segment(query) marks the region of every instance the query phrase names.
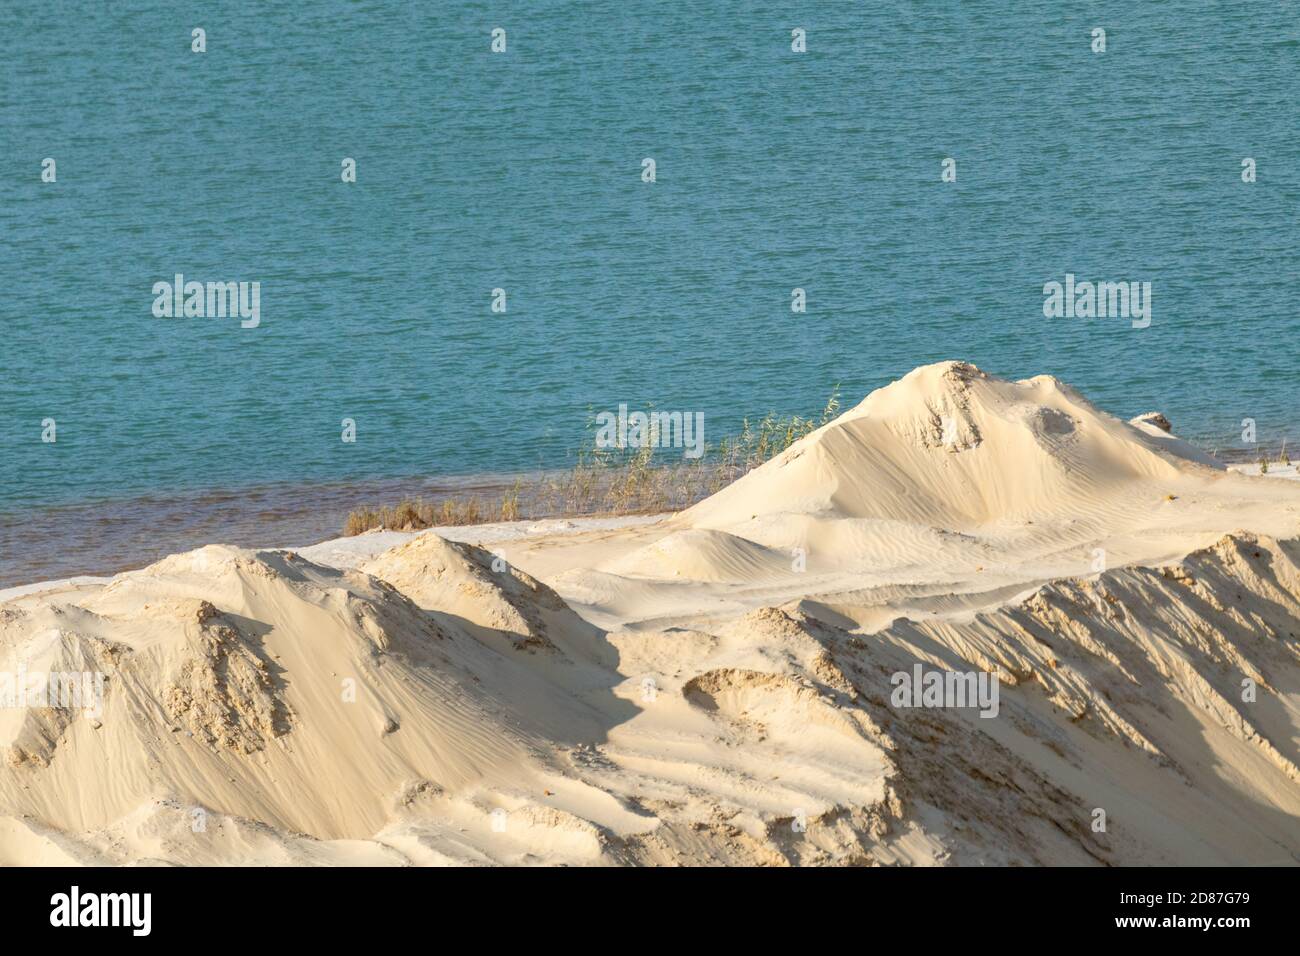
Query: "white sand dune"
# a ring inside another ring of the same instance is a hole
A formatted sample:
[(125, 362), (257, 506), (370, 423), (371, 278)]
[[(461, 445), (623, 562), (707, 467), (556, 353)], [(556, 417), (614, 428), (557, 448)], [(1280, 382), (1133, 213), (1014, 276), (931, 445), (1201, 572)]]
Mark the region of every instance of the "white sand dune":
[[(294, 552), (207, 547), (110, 580), (10, 593), (0, 605), (0, 671), (105, 673), (102, 708), (0, 708), (0, 864), (941, 864), (1292, 864), (1300, 862), (1300, 485), (1234, 473), (1149, 421), (1120, 422), (1050, 377), (1004, 382), (958, 362), (918, 368), (703, 503), (661, 521), (484, 529), (473, 544), (433, 534), (368, 536)], [(928, 670), (996, 673), (1001, 691), (995, 718), (970, 707), (901, 708), (892, 698), (892, 674)]]

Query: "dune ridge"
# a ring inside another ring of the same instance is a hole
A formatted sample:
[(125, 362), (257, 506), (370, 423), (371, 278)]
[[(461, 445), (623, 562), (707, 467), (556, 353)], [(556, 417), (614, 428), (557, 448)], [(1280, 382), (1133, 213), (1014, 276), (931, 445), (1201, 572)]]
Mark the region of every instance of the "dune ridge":
[[(1006, 382), (959, 361), (917, 368), (701, 504), (662, 521), (619, 529), (523, 534), (484, 547), (425, 533), (375, 538), (375, 553), (258, 551), (212, 545), (97, 584), (54, 587), (0, 601), (0, 671), (103, 673), (99, 708), (0, 707), (0, 863), (380, 865), (687, 865), (1298, 864), (1300, 845), (1300, 485), (1230, 473), (1149, 415), (1124, 423), (1049, 376)], [(902, 707), (892, 698), (893, 676), (917, 669), (998, 675), (997, 717), (970, 707)]]

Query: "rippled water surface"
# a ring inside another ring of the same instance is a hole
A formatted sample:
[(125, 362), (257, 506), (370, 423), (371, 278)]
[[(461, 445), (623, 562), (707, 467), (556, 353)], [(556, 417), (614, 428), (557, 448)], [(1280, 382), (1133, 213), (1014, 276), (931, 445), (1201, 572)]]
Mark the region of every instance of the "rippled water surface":
[[(1012, 378), (1050, 371), (1117, 415), (1162, 409), (1182, 434), (1240, 452), (1242, 418), (1255, 418), (1262, 440), (1298, 435), (1296, 350), (1299, 30), (1292, 4), (1116, 3), (772, 3), (191, 3), (5, 4), (0, 10), (0, 514), (0, 574), (45, 545), (41, 528), (72, 536), (87, 501), (195, 501), (242, 488), (504, 472), (560, 466), (583, 439), (589, 413), (627, 403), (704, 412), (712, 437), (763, 411), (814, 413), (837, 382), (849, 401), (925, 362), (958, 357)], [(1151, 282), (1152, 323), (1043, 317), (1043, 283), (1078, 279)], [(260, 281), (260, 326), (219, 318), (154, 318), (152, 286), (179, 273), (203, 281)], [(357, 183), (340, 182), (342, 158), (357, 159)], [(792, 288), (807, 289), (807, 313), (790, 312)], [(490, 52), (492, 28), (507, 29), (507, 52)], [(40, 182), (43, 158), (57, 159), (57, 183)], [(207, 53), (190, 52), (193, 27), (206, 29)], [(790, 51), (794, 27), (807, 30), (808, 53)], [(200, 531), (211, 539), (236, 525), (215, 518)], [(1242, 183), (1242, 158), (1256, 159), (1258, 182)], [(341, 419), (357, 422), (357, 442), (340, 442)], [(656, 159), (657, 183), (641, 182), (643, 158)], [(1090, 49), (1095, 26), (1108, 30), (1105, 54)], [(940, 181), (944, 158), (957, 159), (957, 182)], [(494, 288), (506, 289), (507, 313), (490, 311)], [(57, 443), (40, 441), (45, 418), (57, 421)]]

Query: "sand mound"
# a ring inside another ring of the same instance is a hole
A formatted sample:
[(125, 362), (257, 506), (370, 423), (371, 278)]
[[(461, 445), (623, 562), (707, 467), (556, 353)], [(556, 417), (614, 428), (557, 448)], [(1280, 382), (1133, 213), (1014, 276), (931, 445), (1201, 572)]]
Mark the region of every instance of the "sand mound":
[[(0, 674), (52, 674), (81, 701), (26, 700), (0, 709), (0, 863), (518, 864), (1295, 864), (1300, 843), (1300, 485), (1228, 473), (1150, 416), (1122, 423), (1047, 376), (1008, 383), (956, 362), (915, 370), (710, 499), (668, 521), (586, 530), (558, 526), (491, 538), (496, 553), (429, 534), (386, 536), (384, 554), (321, 544), (313, 561), (292, 553), (209, 546), (97, 584), (24, 593), (0, 605)], [(930, 675), (977, 696), (899, 698), (898, 683)], [(357, 568), (322, 565), (336, 552)]]
[[(904, 744), (923, 724), (945, 719), (949, 710), (927, 711), (924, 721), (880, 704), (891, 688), (885, 676), (915, 667), (996, 672), (1002, 677), (1004, 719), (955, 748), (987, 778), (989, 764), (1031, 762), (1036, 776), (1058, 781), (1039, 795), (1058, 805), (1057, 822), (1068, 825), (1087, 854), (1112, 864), (1134, 859), (1299, 862), (1295, 837), (1300, 831), (1300, 775), (1295, 763), (1300, 722), (1297, 696), (1300, 656), (1300, 542), (1233, 534), (1169, 567), (1112, 570), (1089, 579), (1054, 581), (1015, 603), (964, 621), (900, 621), (866, 638), (812, 627), (878, 722), (899, 741), (900, 794), (923, 795), (928, 802), (964, 819), (977, 812), (988, 824), (997, 805), (936, 786), (935, 760), (953, 761), (951, 749)], [(1095, 837), (1086, 811), (1109, 807), (1112, 833), (1122, 831), (1126, 845)], [(1202, 827), (1206, 813), (1216, 817), (1215, 828)], [(984, 720), (966, 721), (983, 731)]]
[(738, 536), (707, 529), (689, 529), (670, 534), (639, 550), (612, 562), (607, 569), (611, 572), (631, 577), (658, 579), (682, 578), (696, 581), (754, 583), (780, 576), (788, 572), (793, 564), (792, 556), (761, 545)]
[(591, 651), (591, 627), (573, 614), (553, 590), (499, 557), (473, 545), (450, 542), (429, 531), (360, 565), (359, 569), (391, 584), (422, 608), (444, 618), (452, 614), (473, 627), (477, 633), (493, 632), (505, 638), (510, 646), (528, 651), (556, 649), (551, 635), (586, 638), (586, 650)]
[(969, 364), (951, 362), (923, 367), (871, 395), (857, 406), (724, 490), (686, 512), (684, 519), (693, 527), (732, 529), (763, 514), (800, 514), (881, 519), (959, 527), (1006, 519), (1021, 521), (1069, 507), (1097, 507), (1126, 485), (1175, 480), (1201, 463), (1180, 455), (1142, 430), (1101, 413), (1069, 387), (1046, 375), (1015, 383), (992, 378)]
[[(21, 725), (5, 727), (11, 773), (0, 784), (7, 813), (30, 816), (51, 828), (93, 832), (160, 798), (320, 837), (368, 836), (387, 820), (380, 801), (415, 776), (465, 782), (489, 769), (514, 767), (527, 749), (524, 734), (505, 725), (492, 701), (476, 686), (471, 660), (455, 662), (446, 645), (470, 642), (441, 629), (409, 601), (374, 578), (329, 570), (280, 554), (209, 547), (125, 575), (75, 606), (39, 601), (31, 611), (10, 608), (0, 621), (0, 648), (25, 657), (28, 671), (98, 670), (106, 675), (103, 699), (93, 707), (27, 709)], [(55, 620), (60, 622), (56, 641), (41, 637)]]

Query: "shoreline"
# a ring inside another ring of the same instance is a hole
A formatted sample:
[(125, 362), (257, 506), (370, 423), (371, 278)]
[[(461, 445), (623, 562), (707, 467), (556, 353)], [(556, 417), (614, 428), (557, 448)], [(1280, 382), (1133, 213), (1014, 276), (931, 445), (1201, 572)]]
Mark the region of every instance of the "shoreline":
[[(424, 532), (431, 531), (450, 541), (486, 546), (538, 534), (556, 537), (588, 531), (632, 528), (655, 522), (678, 512), (666, 511), (653, 514), (633, 514), (619, 515), (604, 513), (526, 517), (519, 520), (436, 526), (414, 530), (381, 529), (355, 535), (337, 534), (300, 545), (268, 544), (264, 537), (253, 540), (203, 540), (184, 548), (165, 550), (148, 560), (135, 560), (125, 565), (102, 571), (81, 571), (30, 580), (11, 582), (8, 575), (0, 570), (0, 603), (48, 591), (81, 586), (96, 586), (108, 582), (117, 574), (139, 569), (168, 556), (212, 544), (218, 544), (272, 551), (292, 551), (317, 563), (340, 569), (353, 567), (362, 560), (371, 558)], [(1289, 465), (1271, 465), (1265, 477), (1300, 481), (1300, 462)], [(465, 479), (464, 489), (495, 490), (512, 487), (514, 476), (508, 482), (498, 476), (499, 485)], [(1260, 476), (1258, 462), (1230, 463), (1227, 469), (1249, 476)], [(424, 480), (429, 487), (447, 487), (434, 485), (431, 480)], [(5, 529), (0, 515), (0, 532)]]
[[(350, 511), (422, 496), (431, 500), (477, 497), (493, 500), (510, 491), (518, 481), (531, 489), (564, 472), (535, 471), (512, 474), (398, 478), (302, 485), (283, 482), (237, 490), (222, 488), (51, 506), (38, 512), (0, 513), (0, 556), (23, 556), (0, 565), (0, 597), (18, 589), (78, 579), (106, 579), (118, 573), (139, 569), (170, 555), (217, 543), (249, 548), (279, 549), (285, 546), (266, 542), (311, 541), (297, 550), (348, 538), (343, 529)], [(544, 509), (523, 514), (517, 522), (482, 522), (421, 528), (436, 531), (555, 520), (617, 519), (642, 515), (636, 512), (548, 512)], [(1220, 458), (1230, 469), (1249, 475), (1259, 475), (1260, 465), (1248, 456)], [(1300, 479), (1300, 465), (1271, 465), (1268, 477)]]
[(538, 471), (509, 475), (488, 474), (469, 476), (395, 478), (300, 485), (284, 481), (240, 489), (212, 488), (56, 505), (0, 515), (0, 590), (32, 582), (83, 576), (105, 576), (142, 567), (166, 556), (216, 542), (243, 547), (263, 547), (267, 541), (325, 541), (342, 535), (347, 515), (353, 509), (413, 496), (440, 497), (499, 496), (520, 480), (542, 483), (551, 472)]
[[(245, 545), (259, 551), (294, 553), (322, 566), (342, 570), (350, 569), (422, 534), (432, 532), (449, 541), (488, 548), (534, 536), (544, 536), (553, 539), (595, 531), (609, 531), (631, 529), (653, 524), (675, 513), (669, 513), (616, 516), (602, 515), (579, 516), (435, 527), (412, 531), (394, 530), (373, 531), (357, 535), (336, 537), (300, 546), (286, 545)], [(0, 587), (0, 604), (16, 599), (81, 587), (97, 587), (109, 582), (118, 574), (140, 569), (133, 567), (101, 575), (87, 574)]]

